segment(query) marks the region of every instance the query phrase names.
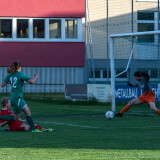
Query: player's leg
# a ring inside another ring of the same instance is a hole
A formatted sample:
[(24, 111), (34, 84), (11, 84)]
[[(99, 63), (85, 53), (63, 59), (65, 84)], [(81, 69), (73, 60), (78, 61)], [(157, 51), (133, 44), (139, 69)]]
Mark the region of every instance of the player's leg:
[[(34, 132), (43, 132), (37, 129), (36, 128), (34, 122), (31, 115), (31, 112), (28, 106), (26, 105), (25, 105), (22, 110), (25, 114), (26, 116), (26, 120), (30, 127), (33, 133)], [(25, 101), (24, 100), (24, 102), (25, 102)]]
[(148, 92), (150, 93), (147, 94), (146, 100), (145, 98), (146, 101), (149, 105), (151, 110), (153, 111), (159, 115), (160, 115), (160, 109), (157, 109), (155, 103), (155, 94), (152, 90)]
[(139, 98), (134, 98), (136, 99), (133, 99), (130, 101), (128, 103), (120, 112), (115, 115), (116, 117), (120, 116), (118, 117), (122, 117), (124, 113), (128, 111), (131, 107), (133, 105), (140, 104), (141, 102)]
[(25, 124), (15, 124), (10, 127), (10, 131), (25, 131)]
[(20, 114), (14, 114), (14, 117), (15, 121), (18, 121), (20, 117)]
[(19, 127), (22, 128), (24, 128), (24, 131), (31, 131), (31, 129), (29, 125), (23, 124)]
[(160, 116), (160, 109), (157, 109), (155, 103), (154, 102), (150, 102), (149, 105), (152, 111), (154, 111), (156, 113)]
[[(22, 131), (31, 131), (31, 127), (29, 125), (23, 124), (19, 127), (20, 129), (18, 130)], [(42, 128), (42, 127), (36, 124), (35, 123), (35, 128), (39, 130), (43, 129)], [(24, 127), (24, 130), (23, 129)]]
[(32, 130), (36, 130), (34, 122), (31, 115), (31, 112), (24, 99), (22, 97), (20, 100), (20, 105), (22, 110), (25, 114), (27, 123), (28, 123), (31, 129)]
[(25, 114), (26, 116), (26, 120), (29, 125), (31, 129), (32, 130), (36, 130), (34, 122), (31, 115), (31, 112), (28, 106), (26, 105), (25, 105), (22, 110)]

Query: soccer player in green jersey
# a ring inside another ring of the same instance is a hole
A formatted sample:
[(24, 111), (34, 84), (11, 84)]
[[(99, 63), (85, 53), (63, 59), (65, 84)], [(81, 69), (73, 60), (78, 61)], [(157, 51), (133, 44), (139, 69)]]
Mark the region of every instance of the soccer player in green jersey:
[(30, 127), (32, 130), (32, 132), (39, 132), (39, 130), (36, 130), (34, 122), (31, 116), (31, 112), (24, 99), (23, 98), (23, 90), (24, 82), (29, 82), (27, 83), (33, 84), (36, 80), (38, 78), (38, 74), (35, 74), (33, 79), (32, 79), (21, 72), (21, 65), (19, 61), (15, 61), (8, 69), (8, 73), (1, 85), (1, 87), (5, 87), (7, 84), (8, 83), (10, 84), (12, 88), (10, 96), (10, 100), (13, 110), (14, 115), (10, 115), (0, 116), (0, 120), (13, 121), (17, 121), (19, 120), (21, 111), (23, 111), (24, 112), (26, 116), (26, 120), (30, 126)]

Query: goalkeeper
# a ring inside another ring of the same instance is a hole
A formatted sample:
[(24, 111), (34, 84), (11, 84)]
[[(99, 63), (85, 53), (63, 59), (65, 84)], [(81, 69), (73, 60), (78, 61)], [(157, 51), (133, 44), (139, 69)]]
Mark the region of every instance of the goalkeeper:
[(139, 104), (148, 103), (151, 109), (152, 110), (159, 115), (160, 115), (160, 109), (157, 109), (155, 103), (155, 95), (153, 91), (152, 90), (151, 86), (149, 82), (150, 77), (147, 73), (143, 72), (135, 72), (134, 75), (134, 77), (137, 82), (137, 84), (132, 84), (128, 82), (127, 85), (131, 87), (138, 86), (140, 86), (142, 90), (142, 92), (143, 92), (141, 96), (130, 101), (128, 103), (120, 112), (115, 115), (117, 117), (122, 117), (124, 113), (128, 111), (133, 105)]

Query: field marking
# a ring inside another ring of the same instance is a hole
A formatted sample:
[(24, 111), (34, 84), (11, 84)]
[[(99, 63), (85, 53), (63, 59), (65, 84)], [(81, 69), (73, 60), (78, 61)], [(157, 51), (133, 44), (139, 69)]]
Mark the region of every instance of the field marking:
[(121, 129), (134, 128), (132, 129), (136, 128), (134, 129), (139, 128), (137, 129), (141, 128), (143, 129), (154, 128), (160, 128), (160, 126), (144, 126), (140, 127), (126, 127)]
[[(34, 122), (40, 123), (49, 124), (64, 125), (74, 127), (86, 128), (93, 129), (101, 129), (99, 128), (104, 129), (105, 129), (105, 127), (101, 127), (89, 126), (84, 126), (72, 124), (64, 123), (52, 122), (48, 122), (42, 121), (44, 122), (40, 121), (36, 121)], [(120, 129), (149, 129), (156, 128), (160, 128), (160, 126), (141, 126), (137, 127), (123, 127), (117, 128), (119, 127), (112, 127), (107, 129), (112, 129), (110, 130), (114, 129), (112, 130), (117, 129), (115, 130)]]
[(126, 115), (137, 116), (135, 115), (140, 116), (148, 116), (159, 117), (159, 115), (155, 114), (145, 114), (133, 113), (129, 113)]
[[(69, 110), (82, 111), (92, 111), (99, 112), (103, 112), (103, 110), (98, 110), (100, 109), (94, 110), (85, 109), (81, 109), (69, 108), (62, 108), (65, 110)], [(62, 109), (56, 108), (57, 109), (61, 110)]]
[(147, 113), (152, 111), (131, 111), (134, 113)]
[(53, 124), (60, 125), (64, 125), (76, 127), (87, 128), (91, 128), (96, 129), (101, 127), (89, 126), (84, 126), (73, 124), (64, 123), (52, 122), (39, 121), (35, 121), (35, 122), (42, 123)]
[[(75, 127), (88, 128), (95, 129), (99, 129), (104, 127), (87, 126), (84, 126), (72, 124), (65, 123), (51, 122), (39, 121), (35, 121), (35, 122), (47, 124), (50, 124), (63, 125)], [(121, 128), (113, 127), (108, 129), (133, 129), (131, 128), (136, 129), (145, 129), (156, 128), (160, 128), (160, 126), (143, 126), (139, 127), (119, 127)]]

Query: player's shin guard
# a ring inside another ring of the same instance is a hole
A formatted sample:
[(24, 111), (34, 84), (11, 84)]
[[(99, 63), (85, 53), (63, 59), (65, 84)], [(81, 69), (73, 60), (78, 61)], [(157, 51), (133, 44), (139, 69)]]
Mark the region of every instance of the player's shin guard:
[(31, 116), (26, 116), (26, 120), (29, 125), (30, 125), (31, 129), (32, 130), (36, 130), (34, 122)]
[(156, 113), (160, 116), (160, 109), (157, 109)]
[(14, 121), (14, 116), (12, 115), (3, 115), (5, 116), (0, 116), (0, 120), (10, 121)]
[(128, 111), (130, 108), (131, 107), (127, 104), (120, 112), (120, 114), (124, 114), (123, 113)]

